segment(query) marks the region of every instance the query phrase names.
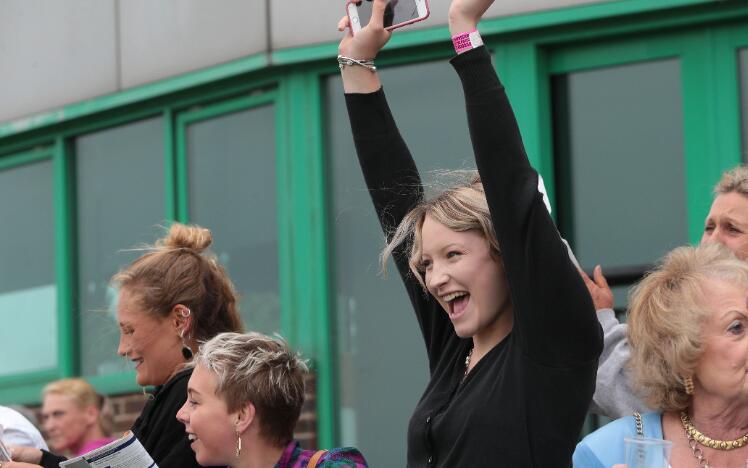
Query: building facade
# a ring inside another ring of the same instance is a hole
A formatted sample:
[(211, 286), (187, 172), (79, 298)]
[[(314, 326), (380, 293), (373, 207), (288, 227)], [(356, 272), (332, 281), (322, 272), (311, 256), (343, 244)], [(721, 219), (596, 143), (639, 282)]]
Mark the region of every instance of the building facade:
[[(214, 231), (214, 250), (242, 293), (241, 310), (248, 328), (282, 335), (311, 359), (315, 374), (318, 445), (357, 445), (375, 466), (398, 466), (404, 461), (407, 420), (427, 380), (426, 358), (417, 326), (397, 275), (379, 276), (378, 252), (384, 243), (357, 166), (337, 68), (337, 21), (344, 13), (344, 1), (225, 0), (221, 2), (128, 0), (45, 2), (0, 0), (0, 260), (0, 343), (0, 404), (38, 404), (43, 384), (61, 376), (83, 375), (109, 396), (139, 391), (130, 369), (116, 354), (118, 335), (110, 276), (138, 255), (137, 246), (161, 236), (158, 227), (174, 220), (204, 225)], [(624, 308), (626, 287), (644, 268), (674, 246), (698, 241), (719, 173), (748, 157), (748, 2), (736, 0), (514, 0), (496, 3), (479, 27), (513, 103), (531, 161), (545, 179), (559, 227), (586, 269), (599, 263), (616, 281), (617, 306)], [(396, 32), (377, 62), (393, 112), (421, 170), (472, 167), (472, 156), (458, 80), (447, 62), (453, 53), (446, 26), (447, 0), (432, 0), (429, 20)]]

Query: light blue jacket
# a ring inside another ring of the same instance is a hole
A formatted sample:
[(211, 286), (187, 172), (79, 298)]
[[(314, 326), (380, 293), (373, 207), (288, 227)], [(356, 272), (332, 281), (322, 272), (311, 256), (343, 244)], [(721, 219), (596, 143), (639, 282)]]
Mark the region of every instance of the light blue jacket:
[[(573, 456), (573, 468), (611, 468), (615, 463), (625, 463), (624, 446), (624, 438), (637, 436), (634, 415), (618, 419), (602, 427), (584, 438), (577, 446)], [(650, 412), (642, 414), (643, 430), (643, 436), (648, 438), (663, 439), (661, 413)]]

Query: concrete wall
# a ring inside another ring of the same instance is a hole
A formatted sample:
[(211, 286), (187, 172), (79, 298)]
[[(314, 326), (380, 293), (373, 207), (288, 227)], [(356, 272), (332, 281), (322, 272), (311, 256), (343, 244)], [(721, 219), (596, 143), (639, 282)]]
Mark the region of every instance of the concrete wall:
[[(344, 0), (224, 0), (207, 2), (198, 0), (67, 0), (63, 2), (15, 0), (0, 0), (0, 122), (9, 121), (62, 106), (265, 51), (338, 40), (336, 23), (344, 13)], [(511, 0), (497, 3), (490, 8), (488, 16), (494, 17), (606, 0)], [(414, 27), (429, 27), (445, 23), (449, 0), (431, 0), (432, 18)]]

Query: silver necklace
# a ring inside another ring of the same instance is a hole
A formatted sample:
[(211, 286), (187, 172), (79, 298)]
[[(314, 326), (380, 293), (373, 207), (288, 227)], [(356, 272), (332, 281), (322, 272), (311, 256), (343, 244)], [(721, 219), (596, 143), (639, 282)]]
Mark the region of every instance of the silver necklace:
[(471, 348), (465, 360), (465, 370), (462, 379), (463, 380), (465, 379), (469, 371), (469, 367), (471, 360), (474, 348), (475, 347)]

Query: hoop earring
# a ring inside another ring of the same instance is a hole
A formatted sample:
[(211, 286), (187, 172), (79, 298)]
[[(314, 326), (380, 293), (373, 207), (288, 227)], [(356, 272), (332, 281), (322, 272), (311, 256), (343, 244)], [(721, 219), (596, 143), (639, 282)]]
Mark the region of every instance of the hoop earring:
[(689, 376), (684, 378), (684, 385), (685, 391), (687, 395), (693, 395), (694, 391), (694, 383), (692, 377)]
[(180, 332), (180, 334), (182, 341), (182, 346), (181, 351), (183, 356), (185, 360), (190, 361), (193, 357), (193, 352), (190, 347), (189, 347), (185, 341), (184, 336), (184, 331)]
[(238, 430), (236, 434), (237, 438), (236, 452), (235, 450), (236, 459), (237, 458), (239, 458), (241, 453), (242, 445), (241, 438), (239, 433)]

